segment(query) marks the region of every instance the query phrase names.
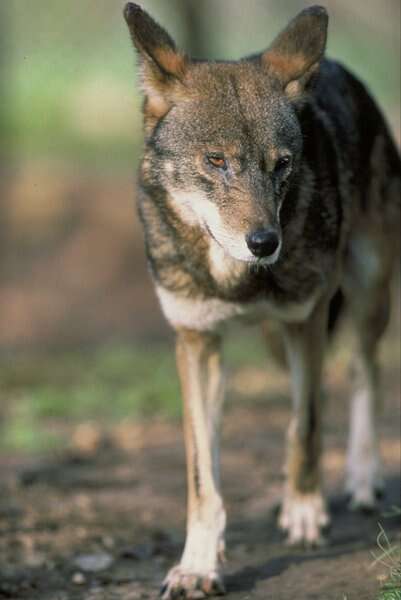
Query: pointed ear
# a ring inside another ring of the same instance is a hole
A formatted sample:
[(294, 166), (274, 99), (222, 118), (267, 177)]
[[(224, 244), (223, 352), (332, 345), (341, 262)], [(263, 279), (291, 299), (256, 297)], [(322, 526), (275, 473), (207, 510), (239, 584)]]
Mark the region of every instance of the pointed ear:
[(167, 32), (152, 19), (141, 7), (128, 1), (124, 9), (124, 16), (129, 29), (132, 41), (138, 52), (140, 61), (142, 87), (147, 98), (146, 111), (155, 117), (161, 117), (168, 111), (172, 102), (171, 95), (176, 83), (182, 80), (185, 74), (187, 63), (186, 57), (177, 50), (174, 42)]
[(262, 62), (269, 72), (280, 81), (288, 96), (293, 97), (302, 93), (312, 75), (318, 69), (319, 63), (324, 54), (327, 38), (328, 15), (326, 9), (320, 6), (312, 6), (299, 13), (278, 36), (262, 56)]

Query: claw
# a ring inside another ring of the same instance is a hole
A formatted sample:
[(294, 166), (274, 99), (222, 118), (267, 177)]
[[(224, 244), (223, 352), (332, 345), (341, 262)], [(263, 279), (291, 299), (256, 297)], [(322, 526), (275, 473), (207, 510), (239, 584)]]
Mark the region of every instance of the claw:
[(220, 596), (225, 594), (225, 588), (222, 580), (217, 572), (213, 571), (206, 575), (201, 575), (184, 571), (179, 566), (172, 569), (169, 573), (161, 589), (161, 596), (162, 600), (201, 600), (210, 596)]

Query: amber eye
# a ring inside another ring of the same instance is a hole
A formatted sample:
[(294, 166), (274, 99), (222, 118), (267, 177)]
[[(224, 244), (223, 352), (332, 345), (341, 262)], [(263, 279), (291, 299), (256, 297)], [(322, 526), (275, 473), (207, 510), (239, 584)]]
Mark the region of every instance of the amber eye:
[(285, 155), (281, 157), (277, 160), (277, 161), (274, 168), (274, 171), (276, 174), (280, 174), (284, 172), (291, 163), (291, 156), (289, 155)]
[(215, 155), (211, 154), (213, 155), (207, 155), (207, 160), (209, 164), (218, 169), (226, 170), (227, 168), (227, 163), (224, 157), (224, 156), (219, 155)]

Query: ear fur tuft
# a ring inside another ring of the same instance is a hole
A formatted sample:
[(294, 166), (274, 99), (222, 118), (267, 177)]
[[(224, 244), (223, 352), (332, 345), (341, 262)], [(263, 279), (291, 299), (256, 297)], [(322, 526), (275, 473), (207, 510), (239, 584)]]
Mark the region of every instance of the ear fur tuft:
[(147, 111), (159, 117), (166, 113), (171, 105), (171, 92), (175, 84), (184, 78), (187, 65), (187, 58), (177, 50), (175, 43), (167, 32), (137, 4), (130, 2), (125, 5), (123, 13), (128, 26), (132, 41), (139, 54), (141, 72), (142, 86), (147, 99), (146, 105)]
[(312, 6), (300, 12), (277, 37), (270, 46), (261, 56), (262, 64), (268, 69), (269, 73), (276, 77), (290, 96), (297, 95), (307, 84), (310, 78), (317, 70), (320, 61), (324, 54), (327, 40), (328, 15), (326, 9), (320, 6)]

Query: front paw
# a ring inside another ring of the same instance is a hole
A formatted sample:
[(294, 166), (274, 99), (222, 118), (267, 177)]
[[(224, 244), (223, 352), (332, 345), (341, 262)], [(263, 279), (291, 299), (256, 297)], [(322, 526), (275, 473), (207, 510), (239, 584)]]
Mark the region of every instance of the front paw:
[(214, 570), (206, 574), (194, 573), (189, 571), (178, 565), (170, 570), (163, 584), (161, 591), (161, 596), (162, 600), (169, 600), (180, 599), (195, 600), (213, 596), (222, 596), (225, 592), (224, 584), (221, 576), (218, 571)]
[(284, 500), (279, 517), (279, 527), (288, 534), (287, 543), (291, 545), (303, 544), (307, 546), (318, 546), (324, 543), (322, 532), (324, 528), (328, 527), (330, 520), (323, 497), (320, 492), (304, 494), (299, 492), (288, 492)]
[(348, 467), (346, 483), (346, 493), (349, 498), (349, 508), (352, 510), (359, 510), (363, 512), (370, 512), (376, 510), (377, 506), (377, 499), (383, 495), (384, 491), (384, 481), (380, 474), (378, 462), (373, 462), (367, 465), (363, 468)]

